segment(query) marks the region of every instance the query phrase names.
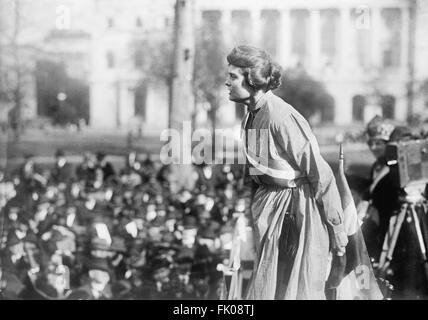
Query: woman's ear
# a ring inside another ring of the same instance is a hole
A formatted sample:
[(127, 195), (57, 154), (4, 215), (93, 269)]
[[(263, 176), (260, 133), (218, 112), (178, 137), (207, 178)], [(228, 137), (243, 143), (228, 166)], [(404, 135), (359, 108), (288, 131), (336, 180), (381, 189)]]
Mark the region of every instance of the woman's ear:
[(246, 87), (253, 92), (257, 91), (256, 90), (254, 82), (249, 73), (249, 72), (244, 74), (245, 83)]

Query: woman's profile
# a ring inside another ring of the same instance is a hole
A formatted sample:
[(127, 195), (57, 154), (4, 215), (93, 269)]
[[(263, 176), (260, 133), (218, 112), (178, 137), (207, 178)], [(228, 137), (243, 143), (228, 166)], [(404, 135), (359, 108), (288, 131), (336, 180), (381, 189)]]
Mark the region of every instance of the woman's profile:
[[(242, 123), (244, 148), (247, 160), (247, 173), (250, 177), (253, 185), (252, 203), (251, 207), (257, 255), (252, 277), (246, 295), (246, 299), (325, 299), (325, 288), (336, 286), (344, 265), (341, 260), (344, 255), (348, 239), (344, 229), (342, 206), (333, 172), (321, 155), (317, 141), (308, 123), (299, 112), (279, 97), (271, 92), (281, 85), (281, 69), (271, 58), (266, 51), (250, 46), (238, 46), (227, 56), (228, 66), (228, 74), (226, 83), (231, 101), (242, 103), (248, 107), (248, 112)], [(333, 259), (333, 268), (329, 267)]]

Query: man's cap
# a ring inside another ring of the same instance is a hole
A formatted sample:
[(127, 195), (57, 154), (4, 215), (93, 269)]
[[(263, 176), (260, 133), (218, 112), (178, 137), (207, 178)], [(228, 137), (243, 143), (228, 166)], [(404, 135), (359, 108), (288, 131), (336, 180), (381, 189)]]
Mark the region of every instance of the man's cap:
[(90, 259), (87, 268), (88, 266), (88, 270), (99, 270), (104, 271), (110, 274), (111, 270), (106, 259), (98, 258), (92, 258), (93, 259)]
[(217, 237), (217, 235), (214, 228), (210, 227), (206, 227), (204, 228), (199, 230), (198, 235), (199, 238), (212, 239), (216, 239)]
[(11, 247), (13, 246), (21, 243), (21, 241), (17, 235), (15, 231), (16, 230), (12, 230), (8, 233), (7, 240), (7, 247)]
[(65, 152), (61, 149), (57, 149), (59, 150), (56, 150), (55, 155), (55, 157), (63, 157), (65, 156)]
[(185, 229), (190, 229), (197, 228), (197, 219), (195, 217), (191, 216), (185, 216), (183, 220), (183, 225)]

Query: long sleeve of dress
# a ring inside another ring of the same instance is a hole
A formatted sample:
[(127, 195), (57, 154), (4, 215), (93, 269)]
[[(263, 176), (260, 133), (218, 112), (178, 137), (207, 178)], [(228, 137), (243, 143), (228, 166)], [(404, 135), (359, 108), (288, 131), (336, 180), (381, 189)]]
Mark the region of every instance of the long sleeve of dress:
[(309, 181), (320, 211), (328, 225), (333, 232), (336, 239), (340, 239), (342, 246), (346, 245), (346, 235), (343, 223), (343, 211), (339, 194), (333, 172), (321, 155), (317, 141), (306, 120), (302, 117), (291, 113), (284, 118), (277, 119), (272, 123), (270, 128), (276, 149), (280, 158), (286, 159), (289, 163), (303, 174)]

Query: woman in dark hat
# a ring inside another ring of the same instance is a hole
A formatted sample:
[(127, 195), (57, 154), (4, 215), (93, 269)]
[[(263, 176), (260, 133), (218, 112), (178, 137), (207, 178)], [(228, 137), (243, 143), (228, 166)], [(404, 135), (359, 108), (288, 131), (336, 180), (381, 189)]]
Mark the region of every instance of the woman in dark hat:
[(366, 131), (367, 141), (369, 148), (376, 160), (371, 169), (370, 180), (370, 185), (364, 197), (365, 201), (369, 201), (370, 205), (366, 215), (363, 219), (362, 229), (370, 256), (378, 261), (383, 241), (388, 227), (390, 215), (400, 206), (398, 204), (399, 190), (394, 184), (394, 180), (387, 165), (385, 156), (386, 144), (390, 141), (391, 135), (394, 130), (394, 126), (386, 120), (379, 116), (376, 116), (368, 123)]

